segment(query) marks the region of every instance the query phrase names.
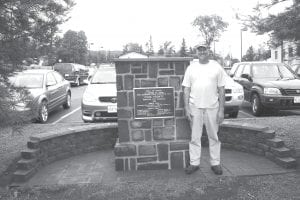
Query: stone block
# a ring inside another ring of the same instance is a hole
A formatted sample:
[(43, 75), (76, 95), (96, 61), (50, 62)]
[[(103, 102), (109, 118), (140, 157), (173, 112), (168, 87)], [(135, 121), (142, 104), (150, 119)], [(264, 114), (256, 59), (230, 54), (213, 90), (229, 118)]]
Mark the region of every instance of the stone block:
[(135, 89), (136, 88), (140, 88), (141, 86), (141, 80), (139, 80), (135, 79), (134, 84)]
[(115, 170), (118, 171), (124, 171), (125, 170), (124, 165), (124, 161), (125, 160), (121, 159), (117, 158), (119, 159), (115, 159)]
[(163, 126), (163, 119), (153, 119), (153, 126)]
[(171, 168), (172, 169), (180, 169), (184, 168), (183, 152), (171, 152), (170, 158)]
[(283, 147), (284, 145), (284, 144), (283, 140), (282, 140), (278, 138), (274, 138), (270, 139), (266, 139), (266, 144), (271, 147), (276, 147), (274, 148)]
[(270, 149), (273, 154), (278, 157), (288, 157), (292, 154), (291, 153), (290, 149), (289, 149), (285, 147), (281, 147), (277, 148), (271, 147), (271, 149)]
[(175, 77), (170, 77), (169, 79), (169, 83), (170, 87), (174, 87), (175, 92), (176, 91), (179, 91), (181, 88), (181, 82), (180, 77), (173, 76)]
[(170, 145), (170, 151), (186, 150), (190, 149), (189, 148), (189, 141), (178, 141), (174, 142), (171, 142)]
[(117, 144), (114, 149), (114, 152), (115, 156), (120, 157), (136, 156), (137, 154), (136, 150), (136, 146), (133, 144)]
[(136, 159), (134, 158), (130, 158), (130, 170), (136, 170)]
[(185, 71), (184, 62), (175, 62), (175, 74), (178, 75), (184, 75)]
[(171, 69), (169, 70), (159, 70), (159, 75), (174, 75), (175, 73), (175, 71)]
[(119, 74), (123, 74), (130, 73), (130, 63), (128, 62), (121, 62), (123, 63), (116, 62), (116, 73)]
[(154, 127), (153, 130), (153, 136), (154, 140), (174, 140), (175, 138), (175, 131), (174, 127)]
[(117, 115), (118, 113), (118, 118), (126, 118), (127, 119), (132, 117), (132, 111), (127, 109), (124, 109), (120, 108), (119, 110), (118, 108), (118, 111)]
[(128, 121), (126, 120), (119, 120), (118, 118), (118, 131), (119, 141), (122, 142), (126, 142), (130, 141), (129, 130)]
[(145, 74), (135, 74), (134, 78), (137, 79), (143, 79), (147, 78), (147, 75)]
[(148, 163), (146, 164), (141, 164), (137, 166), (137, 170), (161, 170), (168, 169), (168, 163)]
[(133, 79), (134, 81), (134, 76), (132, 75), (124, 75), (124, 90), (132, 90), (134, 85)]
[(129, 161), (127, 157), (125, 160), (124, 158), (124, 169), (125, 171), (129, 171)]
[(276, 131), (272, 130), (268, 129), (270, 130), (266, 130), (261, 133), (262, 137), (265, 139), (271, 139), (275, 137), (275, 132)]
[[(133, 100), (134, 96), (133, 98), (133, 92), (128, 92), (128, 106), (132, 107), (133, 109), (134, 105), (134, 98)], [(133, 110), (132, 113), (133, 115)]]
[(270, 146), (267, 145), (262, 143), (258, 143), (257, 146), (259, 148), (265, 151), (269, 151), (270, 150)]
[(164, 119), (164, 125), (166, 126), (170, 126), (175, 124), (175, 122), (174, 118), (168, 118)]
[(117, 100), (118, 108), (123, 107), (127, 107), (128, 105), (127, 92), (123, 92), (119, 91), (117, 93)]
[(149, 70), (148, 69), (148, 74), (149, 78), (157, 78), (158, 76), (158, 63), (156, 62), (152, 62), (154, 63), (150, 63)]
[(265, 151), (259, 148), (254, 147), (250, 147), (249, 150), (250, 152), (257, 155), (264, 156), (265, 155)]
[(123, 88), (123, 77), (121, 75), (117, 75), (116, 79), (116, 83), (117, 89), (118, 91), (123, 90), (124, 86)]
[(156, 153), (156, 145), (152, 144), (142, 144), (138, 146), (138, 151), (140, 156), (155, 155), (156, 155), (157, 151)]
[(131, 68), (131, 73), (134, 74), (142, 73), (142, 67), (140, 66), (136, 66)]
[(135, 130), (131, 131), (132, 138), (131, 136), (132, 140), (133, 141), (143, 141), (144, 139), (144, 134), (143, 130)]
[(153, 139), (152, 134), (152, 130), (146, 130), (144, 131), (145, 135), (145, 141), (152, 141)]
[(183, 109), (176, 109), (175, 112), (175, 116), (178, 117), (183, 117), (184, 116), (184, 112)]
[(33, 140), (27, 142), (27, 147), (30, 149), (38, 149), (40, 146), (38, 141), (31, 141)]
[(189, 121), (185, 118), (177, 118), (176, 121), (176, 139), (179, 140), (190, 140), (191, 136), (191, 130)]
[(167, 144), (161, 143), (157, 145), (158, 157), (159, 161), (164, 161), (170, 159), (168, 158), (169, 152), (169, 145)]
[(190, 162), (190, 160), (189, 151), (185, 151), (185, 167), (189, 166)]
[(158, 79), (158, 87), (168, 87), (169, 82), (168, 81), (168, 77), (162, 77), (164, 78), (161, 77), (159, 78)]
[(274, 160), (274, 162), (281, 166), (285, 168), (296, 168), (297, 166), (297, 162), (294, 158), (288, 157), (283, 158), (279, 157), (275, 157)]
[(141, 80), (141, 87), (156, 87), (157, 80), (152, 80), (146, 79), (148, 80)]
[(38, 149), (28, 149), (21, 151), (21, 157), (25, 159), (33, 159), (38, 158), (39, 154), (40, 154), (40, 150)]
[(144, 120), (134, 120), (130, 121), (130, 127), (133, 129), (150, 129), (151, 127), (151, 121), (150, 119), (146, 119)]
[(155, 156), (151, 156), (153, 157), (141, 157), (137, 158), (137, 162), (139, 163), (152, 162), (157, 161), (157, 157)]

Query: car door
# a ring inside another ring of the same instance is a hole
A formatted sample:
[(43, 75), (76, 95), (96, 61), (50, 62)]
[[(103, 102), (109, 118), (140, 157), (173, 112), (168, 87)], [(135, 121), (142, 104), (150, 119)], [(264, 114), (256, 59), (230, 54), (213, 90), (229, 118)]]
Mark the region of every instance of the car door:
[(46, 74), (46, 82), (48, 101), (48, 109), (51, 110), (57, 106), (59, 102), (59, 96), (58, 85), (55, 78), (51, 72), (50, 72)]
[[(246, 101), (250, 101), (251, 94), (251, 90), (253, 85), (253, 83), (251, 75), (251, 65), (249, 64), (245, 64), (243, 68), (240, 80), (241, 85), (243, 86), (244, 92), (244, 97)], [(249, 78), (244, 78), (247, 77)]]
[(64, 78), (57, 72), (52, 72), (52, 73), (55, 78), (57, 82), (58, 98), (58, 102), (61, 104), (65, 101), (67, 93), (67, 88), (66, 88), (67, 86), (64, 82)]

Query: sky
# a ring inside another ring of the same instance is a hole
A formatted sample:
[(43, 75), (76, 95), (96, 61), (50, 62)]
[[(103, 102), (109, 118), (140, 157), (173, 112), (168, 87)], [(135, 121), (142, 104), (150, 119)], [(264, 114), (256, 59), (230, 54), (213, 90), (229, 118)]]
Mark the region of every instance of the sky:
[[(122, 50), (127, 43), (139, 43), (146, 50), (145, 45), (151, 35), (155, 52), (158, 51), (160, 45), (167, 41), (171, 41), (177, 51), (179, 50), (184, 37), (187, 47), (193, 47), (197, 44), (203, 41), (199, 31), (196, 27), (192, 26), (193, 20), (198, 16), (215, 14), (221, 16), (223, 20), (229, 24), (227, 31), (223, 33), (219, 41), (215, 43), (215, 52), (225, 56), (230, 54), (235, 58), (240, 59), (241, 51), (241, 24), (235, 17), (236, 12), (245, 14), (251, 13), (252, 9), (258, 2), (266, 1), (268, 0), (169, 0), (73, 0), (77, 3), (70, 13), (71, 19), (61, 26), (62, 34), (69, 30), (80, 31), (84, 31), (87, 37), (91, 50)], [(264, 36), (258, 36), (248, 31), (242, 32), (243, 56), (251, 44), (255, 49), (267, 42), (268, 37)]]

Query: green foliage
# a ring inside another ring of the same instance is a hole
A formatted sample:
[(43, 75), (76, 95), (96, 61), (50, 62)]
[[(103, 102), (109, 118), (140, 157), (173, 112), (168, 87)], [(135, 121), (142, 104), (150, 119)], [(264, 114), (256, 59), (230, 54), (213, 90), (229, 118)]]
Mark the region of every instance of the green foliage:
[(243, 56), (242, 61), (262, 61), (267, 59), (271, 57), (270, 52), (271, 51), (266, 51), (265, 49), (261, 48), (256, 51), (254, 49), (251, 45), (247, 50), (246, 55)]
[(275, 6), (281, 6), (279, 4), (288, 0), (275, 0), (268, 4), (258, 4), (254, 9), (255, 13), (251, 16), (249, 16), (243, 20), (245, 25), (251, 27), (252, 30), (258, 34), (264, 34), (268, 33), (272, 36), (272, 41), (271, 41), (273, 45), (278, 46), (282, 40), (300, 40), (300, 0), (294, 0), (292, 5), (284, 9), (284, 11), (277, 14), (269, 14), (267, 17), (263, 16), (267, 9), (271, 9)]
[(57, 53), (57, 59), (61, 59), (62, 62), (71, 63), (77, 63), (85, 65), (86, 63), (87, 55), (88, 51), (87, 46), (87, 38), (84, 31), (75, 32), (77, 31), (68, 30), (64, 35), (61, 41), (61, 43), (59, 49)]
[(15, 98), (18, 93), (18, 97), (21, 93), (26, 94), (25, 90), (19, 90), (9, 87), (8, 78), (14, 71), (21, 69), (22, 61), (31, 58), (31, 59), (45, 55), (50, 56), (54, 56), (54, 52), (53, 47), (57, 41), (56, 33), (58, 32), (58, 26), (68, 20), (67, 15), (71, 8), (75, 5), (73, 0), (0, 0), (0, 126), (6, 126), (19, 124), (29, 120), (28, 116), (21, 115), (15, 111), (15, 105), (20, 98)]
[(152, 36), (150, 36), (150, 38), (148, 42), (146, 44), (146, 49), (147, 47), (146, 53), (149, 57), (149, 55), (154, 55), (154, 51), (153, 47)]
[(189, 55), (188, 54), (186, 48), (187, 48), (186, 45), (185, 39), (183, 38), (181, 47), (179, 53), (179, 54), (181, 57), (185, 57)]
[(193, 22), (192, 25), (198, 28), (207, 46), (208, 44), (209, 48), (214, 40), (215, 42), (220, 36), (222, 34), (220, 33), (225, 31), (228, 25), (228, 23), (224, 22), (220, 16), (214, 15), (206, 15), (202, 16), (198, 16)]

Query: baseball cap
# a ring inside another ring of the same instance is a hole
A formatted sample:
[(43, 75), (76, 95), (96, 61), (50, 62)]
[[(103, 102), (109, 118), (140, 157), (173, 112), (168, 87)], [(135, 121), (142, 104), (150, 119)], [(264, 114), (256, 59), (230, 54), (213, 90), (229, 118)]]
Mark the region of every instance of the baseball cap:
[(201, 43), (197, 45), (194, 47), (198, 50), (203, 49), (208, 49), (208, 47), (205, 43)]

